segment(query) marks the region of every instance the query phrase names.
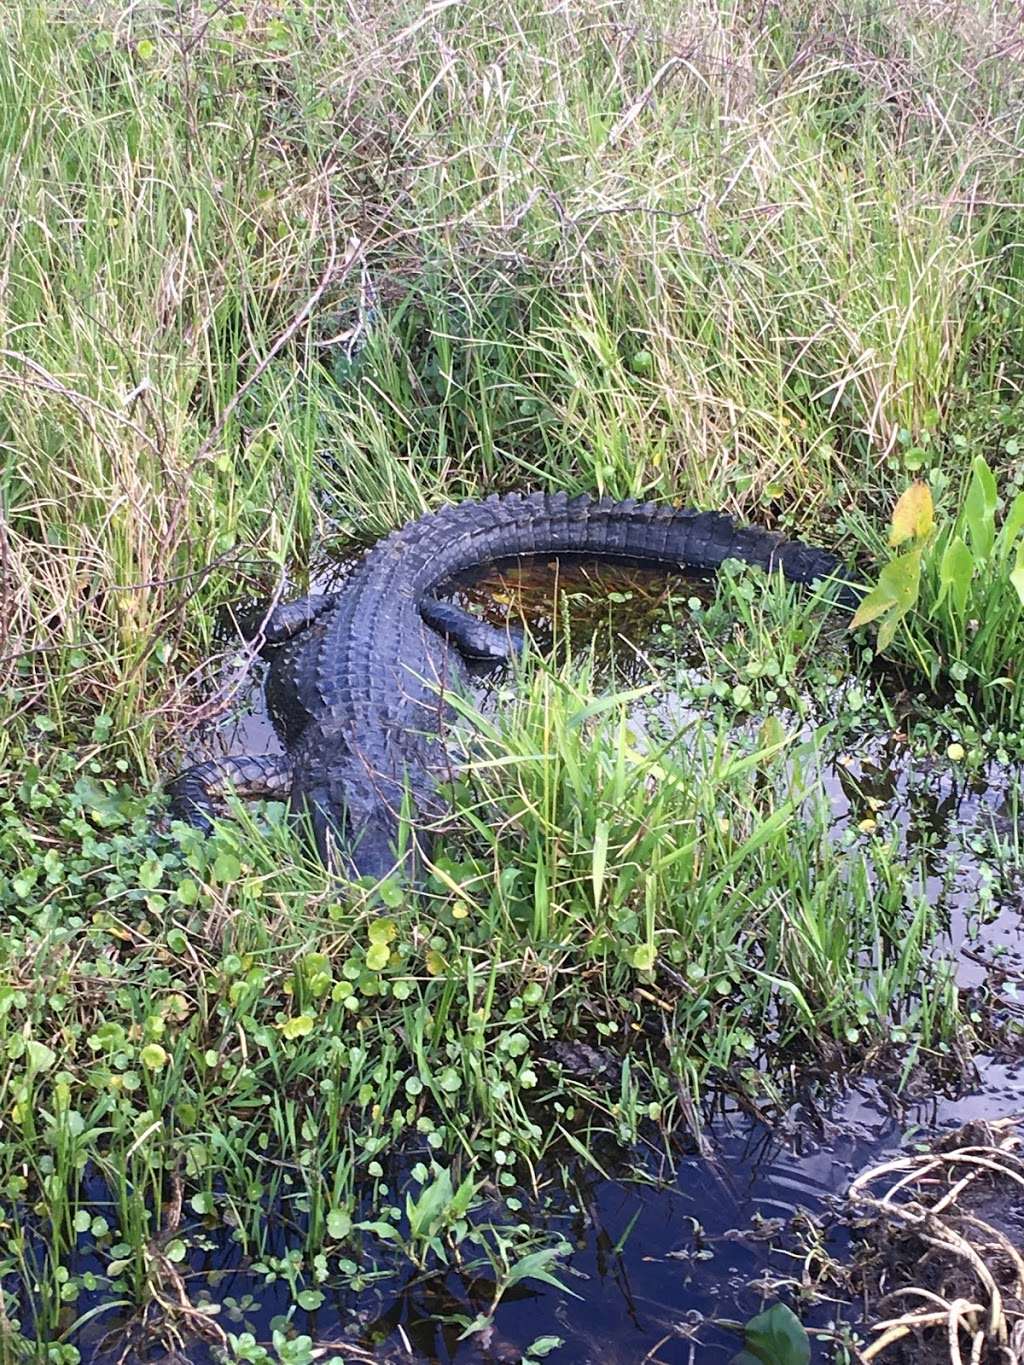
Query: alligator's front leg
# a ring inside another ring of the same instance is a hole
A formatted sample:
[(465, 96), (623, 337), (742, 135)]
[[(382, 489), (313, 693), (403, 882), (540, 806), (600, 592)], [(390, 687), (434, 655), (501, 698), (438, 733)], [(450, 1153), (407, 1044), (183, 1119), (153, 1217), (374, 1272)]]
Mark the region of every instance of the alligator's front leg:
[(243, 638), (249, 640), (260, 637), (266, 645), (279, 645), (289, 640), (312, 624), (318, 617), (334, 606), (337, 600), (337, 594), (312, 594), (287, 603), (278, 604), (268, 615), (266, 608), (258, 608), (232, 613), (232, 618)]
[(271, 756), (239, 756), (214, 759), (194, 765), (177, 776), (168, 786), (171, 815), (209, 833), (212, 829), (211, 819), (216, 813), (216, 798), (232, 792), (243, 798), (288, 795), (292, 784), (292, 762), (284, 755)]
[(469, 661), (507, 662), (523, 652), (526, 642), (525, 630), (511, 623), (501, 627), (493, 626), (450, 602), (426, 596), (419, 604), (420, 613), (427, 625), (447, 639)]

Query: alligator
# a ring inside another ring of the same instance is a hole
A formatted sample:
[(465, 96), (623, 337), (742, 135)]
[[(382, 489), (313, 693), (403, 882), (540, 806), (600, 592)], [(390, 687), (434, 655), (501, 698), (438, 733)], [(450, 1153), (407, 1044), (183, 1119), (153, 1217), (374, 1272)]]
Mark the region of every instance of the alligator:
[[(442, 508), (395, 531), (369, 551), (339, 591), (280, 605), (261, 620), (258, 641), (272, 655), (265, 688), (271, 719), (285, 749), (285, 755), (225, 757), (196, 764), (170, 784), (171, 814), (209, 832), (218, 797), (231, 789), (241, 796), (288, 796), (292, 810), (309, 816), (316, 851), (329, 869), (345, 877), (382, 879), (399, 869), (416, 877), (431, 853), (430, 829), (441, 809), (434, 787), (446, 770), (442, 734), (448, 713), (443, 694), (461, 686), (471, 661), (507, 661), (524, 643), (517, 631), (493, 626), (437, 595), (448, 581), (478, 566), (536, 555), (571, 557), (709, 572), (731, 559), (782, 572), (786, 579), (803, 585), (841, 575), (841, 562), (828, 552), (759, 528), (738, 525), (725, 513), (584, 496), (514, 493)], [(836, 600), (849, 604), (855, 597), (850, 586), (842, 586)]]

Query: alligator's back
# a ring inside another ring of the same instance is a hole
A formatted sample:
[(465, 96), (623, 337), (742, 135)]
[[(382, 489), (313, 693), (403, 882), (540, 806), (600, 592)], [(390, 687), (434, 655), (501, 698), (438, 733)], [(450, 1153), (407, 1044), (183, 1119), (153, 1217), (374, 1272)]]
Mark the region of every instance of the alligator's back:
[(567, 554), (701, 570), (715, 569), (729, 557), (781, 572), (792, 581), (807, 582), (834, 574), (841, 566), (830, 554), (757, 528), (742, 528), (720, 513), (555, 494), (512, 494), (449, 507), (411, 523), (376, 545), (314, 624), (285, 649), (272, 669), (268, 692), (290, 755), (292, 804), (312, 811), (321, 856), (346, 863), (357, 872), (383, 876), (396, 859), (399, 812), (409, 797), (420, 812), (429, 805), (435, 769), (444, 757), (438, 741), (445, 711), (438, 695), (461, 677), (461, 660), (438, 629), (434, 590), (454, 575), (478, 565), (519, 556)]

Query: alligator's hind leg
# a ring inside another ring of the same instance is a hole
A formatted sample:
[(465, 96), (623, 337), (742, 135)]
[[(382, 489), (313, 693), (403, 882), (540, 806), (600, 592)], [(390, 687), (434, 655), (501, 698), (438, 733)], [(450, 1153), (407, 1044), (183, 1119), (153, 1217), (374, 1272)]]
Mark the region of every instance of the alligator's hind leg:
[(243, 638), (250, 640), (259, 636), (267, 646), (282, 644), (304, 630), (321, 615), (336, 603), (337, 594), (313, 594), (290, 602), (279, 604), (268, 614), (266, 608), (259, 608), (233, 613), (233, 620)]
[(426, 624), (450, 641), (468, 661), (506, 662), (522, 652), (527, 638), (522, 628), (511, 624), (501, 627), (491, 625), (452, 603), (427, 596), (419, 604), (420, 612)]
[(290, 760), (283, 755), (273, 756), (241, 756), (216, 759), (194, 765), (177, 776), (168, 786), (171, 815), (209, 833), (212, 828), (211, 819), (216, 812), (216, 798), (232, 791), (240, 797), (275, 796), (287, 794), (291, 789), (292, 773)]

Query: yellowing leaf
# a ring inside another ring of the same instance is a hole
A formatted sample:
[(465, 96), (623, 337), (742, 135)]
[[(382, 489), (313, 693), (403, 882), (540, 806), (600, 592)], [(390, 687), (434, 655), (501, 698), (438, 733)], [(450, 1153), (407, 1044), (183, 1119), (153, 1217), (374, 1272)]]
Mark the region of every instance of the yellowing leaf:
[(892, 608), (896, 604), (891, 592), (879, 585), (866, 594), (859, 605), (849, 624), (849, 629), (853, 630), (874, 620)]
[(390, 949), (386, 943), (373, 943), (368, 949), (366, 955), (366, 965), (369, 970), (375, 972), (382, 971), (387, 965), (390, 959)]
[(368, 930), (368, 937), (371, 944), (388, 944), (396, 937), (397, 929), (394, 920), (389, 917), (380, 917), (370, 923)]
[(447, 968), (446, 962), (441, 953), (434, 949), (430, 949), (426, 954), (425, 963), (427, 971), (433, 976), (439, 976), (444, 974)]
[(898, 546), (912, 537), (922, 539), (929, 534), (934, 525), (934, 510), (931, 492), (927, 484), (919, 480), (911, 484), (898, 500), (893, 512), (889, 542), (893, 547)]
[(312, 1032), (315, 1022), (311, 1016), (301, 1015), (289, 1019), (279, 1026), (282, 1034), (287, 1039), (294, 1039), (308, 1035)]

